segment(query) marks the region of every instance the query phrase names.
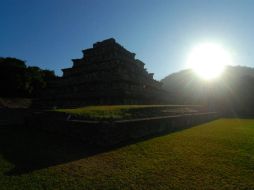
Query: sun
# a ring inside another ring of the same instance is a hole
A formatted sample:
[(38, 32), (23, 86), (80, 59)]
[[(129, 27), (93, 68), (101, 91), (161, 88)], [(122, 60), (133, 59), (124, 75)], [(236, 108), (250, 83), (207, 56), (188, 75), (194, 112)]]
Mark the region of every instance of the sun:
[(190, 53), (187, 60), (187, 66), (193, 70), (197, 75), (206, 80), (211, 80), (217, 78), (222, 74), (224, 70), (226, 65), (231, 65), (232, 63), (231, 57), (228, 51), (224, 48), (218, 44), (214, 43), (202, 43), (195, 47)]

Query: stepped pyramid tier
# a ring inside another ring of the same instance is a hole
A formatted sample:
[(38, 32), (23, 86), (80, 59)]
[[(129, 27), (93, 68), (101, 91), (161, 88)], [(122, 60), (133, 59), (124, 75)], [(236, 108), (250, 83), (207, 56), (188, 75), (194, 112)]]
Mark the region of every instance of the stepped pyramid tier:
[(83, 57), (79, 59), (72, 59), (73, 67), (62, 69), (63, 73), (63, 76), (50, 84), (41, 101), (52, 106), (63, 107), (75, 107), (89, 105), (99, 105), (122, 104), (159, 104), (164, 102), (162, 97), (166, 97), (166, 92), (162, 90), (161, 83), (153, 79), (153, 73), (150, 73), (144, 68), (145, 64), (141, 61), (135, 58), (135, 53), (130, 52), (123, 47), (112, 38), (99, 42), (95, 43), (92, 48), (83, 50)]

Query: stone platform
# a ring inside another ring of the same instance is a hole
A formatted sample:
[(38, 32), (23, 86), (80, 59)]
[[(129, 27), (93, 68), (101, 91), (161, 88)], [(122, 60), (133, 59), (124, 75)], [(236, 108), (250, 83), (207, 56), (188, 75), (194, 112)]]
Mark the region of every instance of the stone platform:
[(110, 121), (97, 121), (75, 120), (68, 120), (68, 115), (63, 113), (47, 112), (37, 113), (27, 121), (27, 125), (32, 127), (36, 127), (39, 129), (73, 138), (77, 140), (80, 140), (86, 143), (91, 144), (102, 146), (110, 146), (126, 142), (144, 137), (163, 134), (177, 131), (185, 129), (200, 124), (214, 120), (219, 118), (218, 114), (214, 112), (199, 113), (191, 114), (186, 114), (171, 116), (166, 116), (146, 118), (134, 119), (130, 120)]

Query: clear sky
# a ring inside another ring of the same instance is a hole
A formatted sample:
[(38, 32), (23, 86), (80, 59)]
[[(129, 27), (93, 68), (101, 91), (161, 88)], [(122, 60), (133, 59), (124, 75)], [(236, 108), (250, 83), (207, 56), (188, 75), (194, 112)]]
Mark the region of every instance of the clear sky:
[(9, 56), (21, 59), (26, 60), (28, 65), (33, 65), (52, 70), (55, 70), (56, 74), (61, 75), (61, 69), (71, 67), (72, 65), (71, 59), (76, 58), (80, 58), (82, 54), (81, 50), (91, 47), (93, 43), (108, 38), (113, 37), (128, 50), (136, 53), (136, 57), (146, 63), (146, 67), (149, 72), (155, 73), (155, 79), (161, 79), (169, 74), (185, 68), (186, 57), (192, 48), (197, 44), (203, 41), (210, 41), (219, 43), (229, 50), (233, 56), (235, 64), (239, 65), (254, 66), (254, 0), (248, 0), (161, 0), (0, 0), (0, 22), (1, 26), (0, 31), (0, 56), (5, 57)]

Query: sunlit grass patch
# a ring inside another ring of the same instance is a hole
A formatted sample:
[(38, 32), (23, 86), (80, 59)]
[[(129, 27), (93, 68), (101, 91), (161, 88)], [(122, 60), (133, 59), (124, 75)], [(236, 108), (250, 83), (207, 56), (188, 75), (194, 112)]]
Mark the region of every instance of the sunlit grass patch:
[(200, 108), (200, 106), (192, 105), (186, 106), (185, 104), (184, 106), (180, 105), (113, 105), (107, 106), (89, 106), (80, 108), (66, 109), (58, 109), (54, 110), (54, 111), (67, 113), (76, 116), (92, 119), (115, 119), (113, 120), (122, 119), (127, 119), (141, 117), (145, 117), (156, 116), (165, 115), (180, 114), (194, 112), (198, 109)]

